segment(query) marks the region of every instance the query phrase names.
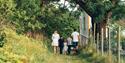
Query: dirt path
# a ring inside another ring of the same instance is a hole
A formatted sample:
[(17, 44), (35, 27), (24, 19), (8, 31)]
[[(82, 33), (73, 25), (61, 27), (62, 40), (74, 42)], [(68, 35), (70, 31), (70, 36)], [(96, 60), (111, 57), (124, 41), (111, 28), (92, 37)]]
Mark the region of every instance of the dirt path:
[(46, 63), (89, 63), (87, 62), (83, 59), (78, 58), (77, 56), (73, 56), (61, 55), (53, 55), (49, 57)]

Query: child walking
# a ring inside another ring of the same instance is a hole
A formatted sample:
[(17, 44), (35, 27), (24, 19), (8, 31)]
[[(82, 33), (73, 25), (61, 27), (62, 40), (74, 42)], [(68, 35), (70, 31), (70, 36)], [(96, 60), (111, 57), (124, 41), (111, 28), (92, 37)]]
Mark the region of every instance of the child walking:
[(63, 52), (64, 42), (64, 40), (62, 36), (59, 40), (59, 46), (60, 54), (64, 53)]
[(68, 54), (70, 54), (71, 50), (72, 43), (72, 39), (73, 38), (69, 37), (67, 39), (68, 50)]
[(64, 40), (64, 45), (63, 52), (66, 56), (68, 47), (67, 45), (67, 42), (68, 41)]

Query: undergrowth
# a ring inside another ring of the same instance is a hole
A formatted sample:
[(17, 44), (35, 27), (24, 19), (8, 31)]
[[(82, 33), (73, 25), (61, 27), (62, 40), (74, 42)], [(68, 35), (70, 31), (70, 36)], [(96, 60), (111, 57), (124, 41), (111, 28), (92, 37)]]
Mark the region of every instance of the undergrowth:
[(4, 27), (2, 31), (5, 33), (5, 39), (4, 37), (5, 41), (4, 45), (1, 49), (0, 47), (0, 63), (85, 63), (83, 62), (87, 63), (85, 61), (80, 58), (78, 58), (75, 56), (70, 56), (62, 55), (56, 54), (58, 55), (53, 54), (51, 50), (50, 52), (51, 48), (51, 44), (50, 41), (46, 40), (44, 42), (39, 40), (36, 40), (32, 38), (28, 38), (27, 36), (21, 34), (17, 34), (14, 29)]

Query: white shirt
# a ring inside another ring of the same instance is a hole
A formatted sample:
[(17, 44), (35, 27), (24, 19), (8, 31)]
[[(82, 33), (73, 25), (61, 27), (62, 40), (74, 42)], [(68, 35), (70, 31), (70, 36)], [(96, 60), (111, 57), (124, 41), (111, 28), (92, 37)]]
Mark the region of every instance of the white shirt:
[(66, 42), (64, 42), (64, 46), (63, 51), (67, 51), (68, 47)]
[(78, 42), (79, 40), (79, 36), (78, 38), (79, 34), (79, 33), (75, 31), (75, 33), (74, 31), (71, 35), (73, 38), (73, 42)]
[(60, 38), (59, 34), (53, 34), (52, 37), (52, 39), (54, 43), (58, 43), (58, 41)]
[(68, 37), (67, 40), (68, 45), (72, 45), (72, 38)]

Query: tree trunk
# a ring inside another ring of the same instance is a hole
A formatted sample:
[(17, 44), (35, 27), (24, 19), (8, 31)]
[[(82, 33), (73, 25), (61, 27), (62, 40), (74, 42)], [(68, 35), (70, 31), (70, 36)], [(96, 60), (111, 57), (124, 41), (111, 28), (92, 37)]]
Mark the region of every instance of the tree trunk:
[[(108, 25), (109, 21), (110, 17), (111, 19), (112, 12), (109, 12), (105, 14), (107, 15), (103, 16), (105, 17), (101, 19), (103, 20), (97, 23), (96, 24), (96, 28), (95, 33), (96, 31), (95, 35), (97, 35), (98, 32), (100, 36), (101, 34), (101, 30), (103, 27), (104, 33), (104, 38), (106, 38), (106, 30), (107, 32), (106, 27)], [(95, 19), (94, 18), (96, 17), (92, 17), (92, 32), (94, 32), (94, 27)]]
[(48, 4), (48, 0), (41, 0), (41, 2), (40, 6), (42, 7)]
[[(103, 21), (105, 20), (100, 21), (102, 22), (96, 23), (96, 27), (95, 34), (96, 36), (98, 32), (99, 34), (100, 36), (101, 34), (101, 30), (103, 27), (105, 38), (106, 36), (106, 30), (107, 20)], [(92, 32), (94, 32), (94, 22), (95, 24), (94, 18), (92, 18)]]
[(106, 30), (107, 32), (106, 28), (107, 22), (105, 21), (103, 21), (98, 24), (99, 25), (98, 28), (99, 30), (98, 31), (100, 34), (101, 36), (101, 30), (103, 27), (104, 33), (103, 31), (104, 35), (103, 37), (106, 38)]

